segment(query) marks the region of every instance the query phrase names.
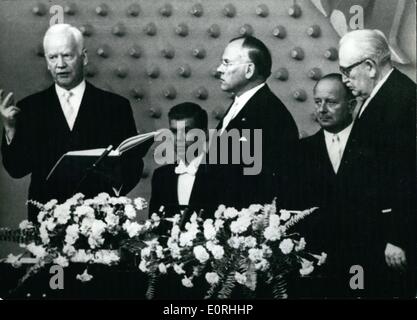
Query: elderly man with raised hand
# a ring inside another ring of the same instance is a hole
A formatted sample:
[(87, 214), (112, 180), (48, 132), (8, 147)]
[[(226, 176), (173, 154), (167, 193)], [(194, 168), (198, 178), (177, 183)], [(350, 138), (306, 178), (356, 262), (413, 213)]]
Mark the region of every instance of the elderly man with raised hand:
[[(81, 32), (73, 26), (66, 24), (55, 24), (47, 30), (43, 40), (46, 64), (55, 83), (45, 90), (31, 95), (14, 105), (12, 92), (6, 95), (1, 92), (0, 103), (0, 112), (4, 129), (2, 145), (2, 154), (4, 167), (13, 178), (21, 178), (31, 173), (31, 179), (28, 199), (44, 202), (54, 198), (61, 201), (72, 195), (74, 188), (67, 185), (66, 178), (51, 184), (46, 181), (46, 177), (59, 158), (68, 151), (107, 147), (111, 145), (116, 146), (125, 139), (137, 134), (134, 118), (128, 100), (112, 93), (101, 90), (84, 80), (84, 67), (89, 63)], [(103, 191), (111, 192), (112, 188), (121, 188), (121, 194), (126, 193), (138, 183), (143, 167), (141, 156), (132, 151), (123, 157), (121, 185), (114, 185), (107, 180), (102, 180), (97, 176), (79, 190), (89, 197)], [(37, 211), (33, 206), (29, 206), (29, 219), (35, 222)]]

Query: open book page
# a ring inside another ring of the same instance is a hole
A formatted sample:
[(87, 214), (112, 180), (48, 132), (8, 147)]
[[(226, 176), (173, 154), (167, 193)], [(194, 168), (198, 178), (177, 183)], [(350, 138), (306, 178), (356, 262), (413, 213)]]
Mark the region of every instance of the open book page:
[(118, 151), (120, 155), (121, 154), (126, 151), (142, 143), (143, 142), (148, 140), (154, 137), (159, 134), (158, 130), (153, 132), (146, 133), (144, 134), (140, 134), (129, 138), (125, 140), (117, 147), (116, 151)]
[[(117, 149), (111, 151), (108, 156), (118, 156), (127, 151), (154, 137), (159, 134), (159, 131), (151, 132), (130, 137), (125, 140), (121, 142)], [(82, 150), (70, 151), (64, 155), (73, 156), (98, 156), (102, 155), (106, 148), (97, 148), (95, 149)]]

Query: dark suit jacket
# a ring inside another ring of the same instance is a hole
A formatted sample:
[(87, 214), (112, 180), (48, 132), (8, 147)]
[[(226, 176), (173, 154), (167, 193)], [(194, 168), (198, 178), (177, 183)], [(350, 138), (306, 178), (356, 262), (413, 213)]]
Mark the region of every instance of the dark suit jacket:
[[(237, 131), (240, 137), (245, 137), (247, 141), (240, 141), (240, 164), (231, 164), (232, 154), (232, 146), (230, 142), (227, 149), (229, 161), (227, 165), (218, 165), (214, 167), (217, 171), (216, 179), (218, 184), (218, 203), (239, 208), (246, 207), (253, 203), (270, 203), (276, 195), (282, 205), (285, 201), (285, 192), (290, 183), (289, 178), (291, 160), (298, 143), (298, 132), (297, 127), (291, 115), (285, 106), (271, 91), (266, 84), (249, 100), (236, 117), (231, 120), (223, 134), (217, 140), (219, 145), (222, 138), (233, 129)], [(245, 175), (242, 169), (254, 166), (254, 164), (245, 164), (241, 154), (245, 145), (249, 147), (251, 156), (262, 156), (261, 161), (262, 169), (259, 175)], [(262, 152), (255, 155), (253, 129), (262, 129)], [(244, 129), (251, 129), (251, 134), (245, 136)], [(223, 118), (218, 125), (217, 130), (221, 129)], [(210, 153), (214, 152), (211, 145)]]
[[(301, 210), (314, 207), (319, 207), (318, 211), (307, 217), (297, 227), (301, 234), (305, 236), (310, 250), (314, 252), (326, 252), (329, 258), (327, 263), (334, 267), (343, 267), (347, 265), (352, 265), (350, 254), (356, 255), (358, 246), (362, 246), (363, 238), (356, 224), (360, 225), (358, 218), (358, 213), (354, 210), (350, 211), (352, 199), (346, 194), (349, 189), (350, 177), (349, 164), (346, 160), (346, 152), (343, 157), (337, 174), (334, 172), (326, 146), (323, 130), (319, 130), (317, 133), (300, 141), (300, 154), (297, 160), (298, 166), (296, 182), (297, 186), (297, 209)], [(349, 138), (345, 148), (345, 153), (352, 142)]]
[[(175, 164), (169, 164), (159, 167), (154, 171), (152, 179), (152, 192), (149, 207), (149, 214), (158, 213), (161, 206), (164, 206), (166, 217), (171, 217), (180, 212), (180, 206), (178, 200), (177, 186), (178, 182), (178, 174), (175, 173)], [(204, 211), (203, 219), (211, 216), (213, 212), (213, 202), (211, 198), (212, 195), (210, 190), (209, 165), (205, 164), (200, 164), (195, 179), (190, 197), (188, 208), (193, 212), (199, 213), (202, 208)]]
[[(384, 242), (388, 242), (406, 249), (412, 244), (414, 252), (416, 243), (416, 176), (416, 86), (414, 82), (395, 69), (355, 123), (351, 135), (352, 142), (349, 147), (346, 161), (350, 162), (352, 185), (350, 196), (357, 201), (358, 206), (370, 212), (374, 212), (383, 223), (380, 231), (383, 235)], [(385, 209), (391, 209), (390, 213), (380, 213)]]
[[(111, 144), (115, 147), (123, 140), (138, 133), (137, 132), (129, 101), (115, 94), (101, 90), (87, 82), (85, 91), (75, 123), (72, 131), (70, 131), (60, 105), (54, 86), (25, 98), (16, 105), (22, 110), (18, 115), (16, 133), (10, 145), (8, 145), (3, 134), (2, 153), (4, 166), (12, 177), (19, 178), (31, 173), (31, 179), (28, 198), (43, 203), (53, 198), (62, 201), (71, 196), (74, 191), (67, 186), (64, 179), (51, 184), (46, 183), (46, 176), (60, 157), (68, 151), (106, 147)], [(129, 151), (123, 157), (122, 175), (124, 184), (122, 194), (126, 193), (136, 185), (139, 180), (143, 167), (143, 160), (134, 153)], [(111, 192), (111, 187), (103, 181), (93, 180), (78, 191), (88, 196), (93, 196), (102, 191)], [(29, 219), (35, 220), (37, 212), (29, 205)]]

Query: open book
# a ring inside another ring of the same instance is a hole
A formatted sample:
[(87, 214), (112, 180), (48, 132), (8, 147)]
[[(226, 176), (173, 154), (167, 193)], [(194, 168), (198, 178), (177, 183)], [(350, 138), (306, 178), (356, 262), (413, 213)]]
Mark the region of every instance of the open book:
[[(111, 145), (107, 148), (101, 148), (84, 150), (70, 151), (61, 156), (49, 173), (46, 180), (51, 180), (55, 176), (67, 175), (72, 172), (71, 176), (66, 178), (67, 179), (77, 176), (78, 171), (83, 172), (89, 168), (99, 159), (105, 155), (106, 157), (117, 158), (127, 151), (137, 147), (141, 147), (141, 145), (148, 141), (150, 142), (143, 146), (143, 155), (147, 152), (153, 141), (149, 141), (157, 136), (161, 131), (154, 131), (148, 133), (140, 134), (131, 137), (121, 142), (119, 146), (114, 150), (110, 151)], [(106, 150), (111, 152), (105, 154)]]
[[(159, 131), (151, 132), (130, 137), (120, 143), (120, 144), (116, 149), (111, 151), (107, 156), (119, 156), (125, 152), (135, 147), (152, 138), (156, 137), (159, 133)], [(64, 155), (75, 156), (101, 156), (106, 149), (107, 148), (98, 148), (96, 149), (83, 150), (73, 151), (68, 152)]]

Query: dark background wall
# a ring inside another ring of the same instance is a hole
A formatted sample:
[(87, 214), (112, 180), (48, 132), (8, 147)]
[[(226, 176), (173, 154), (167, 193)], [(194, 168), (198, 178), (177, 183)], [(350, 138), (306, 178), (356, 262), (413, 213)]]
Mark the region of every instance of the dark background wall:
[[(50, 24), (61, 18), (83, 30), (90, 61), (87, 77), (93, 84), (129, 98), (139, 132), (146, 132), (167, 126), (167, 112), (172, 105), (185, 101), (194, 101), (206, 108), (210, 116), (209, 125), (212, 129), (217, 123), (217, 119), (231, 102), (230, 97), (220, 90), (218, 81), (213, 77), (213, 72), (219, 64), (224, 47), (231, 38), (249, 32), (263, 40), (271, 50), (273, 57), (273, 74), (268, 83), (272, 89), (284, 102), (295, 119), (301, 136), (311, 135), (318, 129), (313, 116), (312, 88), (315, 76), (338, 71), (337, 51), (339, 36), (331, 24), (329, 16), (323, 15), (313, 3), (319, 3), (330, 11), (340, 6), (340, 1), (246, 0), (154, 0), (74, 1), (44, 0), (0, 0), (0, 88), (14, 92), (17, 100), (46, 87), (51, 83), (42, 54), (42, 36)], [(363, 5), (365, 12), (364, 26), (381, 29), (388, 34), (392, 28), (396, 15), (401, 17), (395, 39), (404, 55), (409, 59), (407, 64), (397, 66), (415, 80), (416, 59), (415, 48), (415, 3), (411, 0), (392, 0), (368, 1), (343, 1), (344, 5)], [(14, 180), (0, 166), (0, 227), (9, 226), (14, 227), (26, 217), (25, 203), (29, 178)], [(141, 183), (130, 193), (131, 197), (140, 196), (148, 199), (150, 194), (150, 179), (155, 166), (152, 149), (145, 158), (145, 171)], [(188, 66), (192, 72), (188, 79), (179, 75), (178, 68)], [(316, 38), (307, 32), (312, 25), (318, 26), (320, 31)], [(299, 17), (289, 15), (295, 3), (301, 9)], [(351, 17), (348, 7), (343, 9), (347, 18)], [(181, 25), (185, 25), (188, 32), (181, 34)], [(297, 48), (301, 50), (301, 57), (292, 51)], [(0, 256), (5, 247), (0, 243)], [(152, 76), (156, 69), (159, 75)]]

